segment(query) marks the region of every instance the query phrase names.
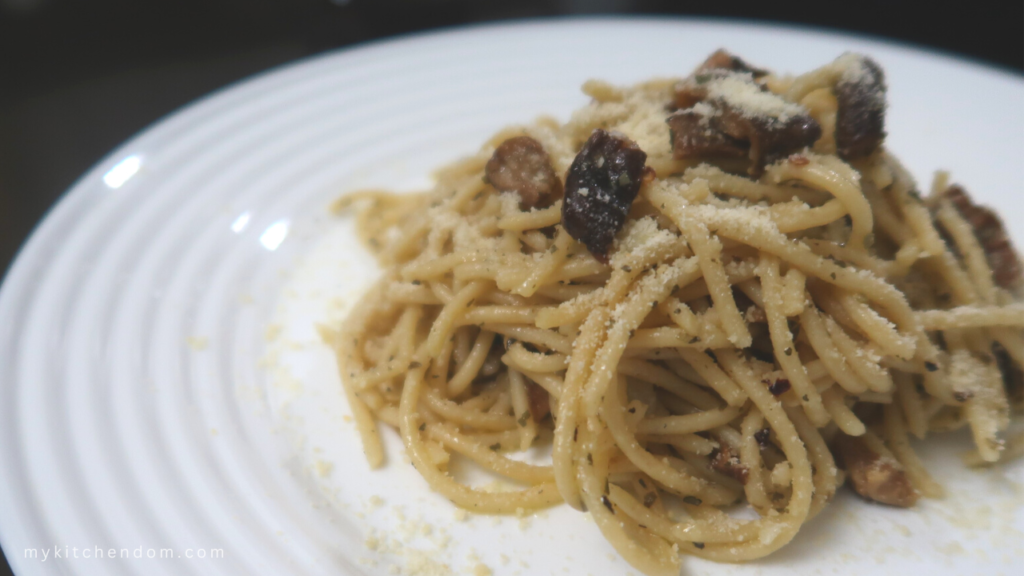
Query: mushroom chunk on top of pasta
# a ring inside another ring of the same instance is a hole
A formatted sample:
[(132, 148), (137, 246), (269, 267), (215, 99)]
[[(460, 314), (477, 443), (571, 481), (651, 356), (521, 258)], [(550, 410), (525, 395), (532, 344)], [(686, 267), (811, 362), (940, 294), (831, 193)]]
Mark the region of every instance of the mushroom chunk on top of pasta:
[(679, 159), (710, 157), (717, 155), (749, 156), (749, 174), (757, 176), (763, 172), (764, 166), (810, 146), (821, 136), (821, 129), (817, 121), (801, 106), (772, 93), (758, 80), (764, 73), (747, 65), (743, 61), (718, 51), (691, 76), (675, 85), (674, 105), (681, 109), (666, 119), (672, 131), (672, 143), (675, 157)]

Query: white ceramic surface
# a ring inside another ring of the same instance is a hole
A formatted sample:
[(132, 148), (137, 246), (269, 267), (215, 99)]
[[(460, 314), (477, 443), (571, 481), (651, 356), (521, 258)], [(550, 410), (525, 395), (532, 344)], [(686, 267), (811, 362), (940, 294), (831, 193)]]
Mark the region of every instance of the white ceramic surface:
[[(590, 76), (626, 83), (657, 75), (683, 75), (715, 48), (725, 46), (757, 64), (784, 71), (806, 71), (850, 49), (871, 54), (885, 67), (890, 83), (889, 146), (926, 186), (934, 168), (947, 168), (980, 199), (1004, 211), (1014, 238), (1024, 240), (1019, 164), (1024, 155), (1024, 84), (1019, 77), (903, 47), (851, 37), (772, 27), (675, 20), (596, 20), (488, 26), (406, 38), (334, 53), (272, 71), (211, 96), (162, 121), (120, 148), (80, 180), (42, 222), (8, 274), (0, 293), (0, 541), (17, 574), (206, 575), (224, 574), (425, 575), (445, 564), (451, 574), (471, 574), (482, 564), (497, 574), (630, 574), (586, 517), (562, 508), (523, 518), (460, 517), (446, 501), (430, 493), (403, 457), (395, 435), (388, 435), (390, 461), (385, 471), (368, 472), (338, 384), (332, 356), (316, 339), (313, 323), (337, 320), (375, 273), (373, 262), (354, 243), (350, 222), (329, 217), (325, 205), (343, 191), (370, 186), (410, 189), (425, 185), (431, 169), (473, 150), (498, 127), (548, 113), (564, 118), (585, 100), (577, 87)], [(767, 560), (739, 566), (685, 560), (685, 574), (881, 573), (1018, 574), (1024, 559), (1024, 465), (966, 473), (957, 461), (968, 440), (956, 435), (927, 445), (923, 454), (949, 487), (949, 497), (906, 511), (867, 505), (845, 493), (785, 550)], [(130, 558), (84, 558), (111, 549)]]

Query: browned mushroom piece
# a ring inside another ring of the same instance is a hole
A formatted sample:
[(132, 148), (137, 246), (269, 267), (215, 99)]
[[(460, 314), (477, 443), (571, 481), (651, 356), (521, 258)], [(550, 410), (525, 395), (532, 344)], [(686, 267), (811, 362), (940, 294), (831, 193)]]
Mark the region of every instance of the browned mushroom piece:
[(771, 92), (755, 80), (767, 72), (750, 66), (742, 60), (720, 49), (711, 55), (692, 75), (674, 86), (673, 105), (677, 111), (667, 118), (674, 158), (681, 159), (748, 156), (752, 160), (747, 172), (754, 177), (762, 174), (765, 165), (775, 162), (814, 144), (822, 135), (821, 127), (805, 108)]
[(488, 181), (498, 190), (504, 192), (515, 192), (519, 194), (522, 208), (529, 209), (539, 204), (543, 199), (560, 193), (562, 185), (553, 168), (549, 157), (540, 143), (529, 136), (517, 136), (504, 141), (495, 151), (486, 166), (485, 173)]
[(886, 104), (886, 86), (883, 72), (880, 66), (869, 58), (858, 55), (847, 55), (840, 58), (839, 62), (844, 62), (845, 66), (834, 88), (837, 104), (835, 131), (837, 154), (844, 159), (855, 159), (867, 156), (874, 152), (885, 138), (884, 124)]
[(718, 69), (728, 70), (735, 72), (742, 72), (751, 74), (755, 78), (759, 78), (768, 74), (767, 70), (762, 69), (750, 66), (747, 62), (723, 49), (719, 49), (710, 55), (695, 71), (695, 75)]
[(1019, 291), (1022, 286), (1022, 275), (1024, 268), (1019, 257), (1014, 248), (1002, 222), (994, 211), (983, 206), (976, 205), (964, 189), (957, 185), (952, 185), (942, 193), (942, 197), (948, 199), (973, 229), (976, 237), (984, 250), (996, 284), (1011, 291)]
[(775, 116), (749, 113), (739, 108), (728, 105), (721, 105), (722, 111), (717, 117), (716, 125), (727, 135), (735, 139), (749, 142), (749, 156), (752, 162), (748, 172), (755, 177), (761, 174), (765, 165), (773, 163), (814, 144), (821, 135), (820, 125), (807, 113)]
[(732, 452), (728, 445), (722, 443), (720, 447), (715, 449), (710, 455), (711, 468), (720, 473), (736, 480), (742, 484), (746, 484), (749, 476), (749, 470), (746, 466), (742, 465), (737, 455)]
[(834, 441), (839, 463), (845, 467), (850, 481), (855, 491), (864, 498), (892, 506), (907, 507), (913, 506), (920, 495), (912, 486), (901, 463), (890, 456), (886, 456), (872, 450), (863, 437), (854, 437), (839, 433)]
[(627, 215), (645, 177), (646, 153), (638, 147), (636, 143), (626, 137), (597, 128), (580, 150), (569, 169), (565, 185), (565, 195), (562, 207), (562, 223), (566, 231), (574, 238), (584, 244), (599, 261), (607, 262), (608, 254), (615, 236), (625, 223)]
[(686, 111), (698, 103), (701, 102), (707, 98), (707, 90), (702, 84), (698, 84), (690, 79), (678, 82), (674, 88), (674, 99), (669, 109), (673, 111)]
[(714, 77), (721, 76), (723, 72), (735, 72), (749, 74), (752, 80), (762, 77), (769, 73), (765, 70), (753, 67), (743, 60), (724, 50), (720, 49), (713, 53), (686, 79), (677, 83), (674, 88), (674, 108), (679, 109), (686, 109), (703, 100), (707, 97), (706, 83)]
[[(765, 165), (775, 162), (814, 144), (821, 135), (820, 125), (807, 112), (787, 113), (775, 115), (755, 113), (727, 103), (724, 99), (709, 99), (668, 117), (674, 157), (678, 159), (747, 155), (752, 161), (748, 171), (752, 176), (759, 176), (763, 171)], [(781, 98), (771, 94), (771, 98)]]
[(672, 115), (667, 120), (670, 130), (670, 136), (674, 153), (677, 158), (687, 158), (703, 156), (718, 156), (741, 157), (747, 155), (749, 146), (745, 143), (730, 137), (711, 124), (711, 116), (717, 112), (708, 105), (706, 109), (712, 114), (703, 114), (693, 109), (683, 110)]

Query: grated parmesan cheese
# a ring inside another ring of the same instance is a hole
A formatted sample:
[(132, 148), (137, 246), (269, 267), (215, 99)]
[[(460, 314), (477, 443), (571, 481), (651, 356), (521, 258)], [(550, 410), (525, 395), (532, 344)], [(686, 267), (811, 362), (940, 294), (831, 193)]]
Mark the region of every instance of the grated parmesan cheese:
[(808, 114), (804, 107), (787, 101), (774, 93), (762, 91), (759, 85), (753, 82), (752, 76), (748, 73), (729, 73), (710, 79), (706, 84), (709, 98), (720, 100), (736, 110), (744, 116), (750, 118), (756, 117), (773, 119), (784, 122), (794, 116)]

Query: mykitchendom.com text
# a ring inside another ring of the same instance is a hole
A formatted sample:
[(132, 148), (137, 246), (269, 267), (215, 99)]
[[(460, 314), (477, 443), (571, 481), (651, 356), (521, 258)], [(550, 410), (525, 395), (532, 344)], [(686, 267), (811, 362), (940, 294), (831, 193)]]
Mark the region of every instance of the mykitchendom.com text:
[(37, 560), (41, 562), (75, 560), (152, 560), (185, 559), (219, 559), (224, 558), (224, 550), (220, 548), (186, 548), (182, 549), (168, 548), (159, 548), (140, 546), (133, 548), (104, 548), (97, 546), (92, 547), (62, 546), (55, 545), (47, 548), (24, 548), (24, 558), (30, 560)]

